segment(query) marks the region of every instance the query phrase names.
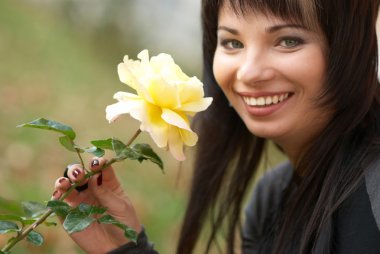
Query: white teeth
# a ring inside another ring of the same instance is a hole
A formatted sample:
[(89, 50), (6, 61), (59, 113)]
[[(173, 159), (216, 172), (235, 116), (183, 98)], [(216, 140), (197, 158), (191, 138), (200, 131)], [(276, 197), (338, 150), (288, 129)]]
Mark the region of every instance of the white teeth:
[(266, 106), (274, 104), (276, 104), (285, 100), (289, 97), (289, 93), (283, 93), (285, 94), (271, 96), (261, 97), (255, 97), (257, 98), (251, 97), (243, 97), (244, 100), (247, 105), (252, 106)]
[(272, 100), (273, 100), (273, 104), (277, 104), (279, 101), (279, 99), (277, 95), (275, 96), (274, 96)]
[(258, 105), (257, 104), (257, 100), (254, 98), (247, 98), (249, 102), (247, 104), (254, 106)]
[(265, 105), (265, 101), (264, 97), (260, 97), (258, 98), (257, 99), (257, 105), (261, 106)]

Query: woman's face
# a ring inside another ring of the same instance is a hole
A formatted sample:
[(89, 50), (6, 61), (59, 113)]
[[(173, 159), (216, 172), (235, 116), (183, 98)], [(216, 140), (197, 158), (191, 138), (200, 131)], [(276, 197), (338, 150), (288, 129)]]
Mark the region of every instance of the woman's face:
[(218, 41), (214, 59), (213, 71), (216, 79), (222, 90), (249, 130), (257, 136), (272, 139), (281, 146), (291, 156), (296, 156), (307, 142), (325, 126), (329, 116), (325, 109), (317, 106), (318, 98), (322, 90), (326, 73), (326, 45), (324, 37), (321, 32), (312, 31), (301, 25), (288, 22), (278, 18), (257, 13), (248, 13), (243, 16), (238, 16), (228, 8), (222, 8), (219, 15), (217, 35)]

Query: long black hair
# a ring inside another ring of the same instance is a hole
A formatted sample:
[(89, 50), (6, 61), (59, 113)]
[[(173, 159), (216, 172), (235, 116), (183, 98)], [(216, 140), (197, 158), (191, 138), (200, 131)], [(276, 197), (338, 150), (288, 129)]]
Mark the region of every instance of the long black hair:
[(326, 83), (320, 98), (320, 106), (334, 111), (333, 116), (326, 126), (305, 150), (294, 166), (296, 172), (302, 172), (302, 179), (297, 182), (298, 192), (286, 200), (286, 205), (282, 213), (273, 253), (281, 253), (301, 228), (300, 253), (311, 253), (323, 226), (331, 226), (333, 214), (342, 202), (355, 190), (363, 176), (363, 172), (380, 152), (380, 88), (377, 78), (377, 43), (375, 27), (379, 4), (378, 0), (202, 0), (204, 80), (207, 95), (214, 98), (213, 106), (195, 120), (195, 126), (199, 134), (199, 140), (191, 192), (177, 250), (178, 254), (192, 253), (199, 238), (206, 221), (211, 218), (211, 231), (206, 251), (208, 251), (222, 225), (227, 225), (227, 253), (234, 253), (236, 232), (239, 227), (242, 207), (245, 195), (263, 156), (266, 141), (249, 132), (218, 86), (212, 71), (213, 61), (217, 40), (216, 33), (218, 22), (218, 13), (222, 6), (228, 4), (239, 16), (251, 11), (260, 12), (301, 23), (309, 27), (316, 26), (322, 30), (328, 45)]

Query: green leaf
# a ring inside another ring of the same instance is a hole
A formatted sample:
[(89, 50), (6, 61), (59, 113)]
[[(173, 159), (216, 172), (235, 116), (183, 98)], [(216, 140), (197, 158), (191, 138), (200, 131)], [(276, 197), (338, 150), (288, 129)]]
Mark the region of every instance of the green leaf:
[(110, 215), (107, 214), (98, 219), (98, 222), (102, 224), (111, 224), (116, 226), (124, 230), (124, 234), (125, 236), (126, 237), (132, 241), (136, 242), (137, 240), (137, 232), (132, 228), (120, 222), (115, 219)]
[(94, 146), (93, 147), (85, 148), (84, 151), (88, 153), (90, 153), (98, 157), (100, 157), (104, 156), (105, 152), (104, 150), (98, 147)]
[(74, 143), (70, 137), (66, 136), (63, 136), (59, 138), (59, 140), (60, 144), (66, 148), (68, 150), (72, 152), (77, 152), (76, 147)]
[(88, 216), (95, 214), (102, 214), (106, 212), (107, 208), (95, 206), (88, 205), (90, 204), (81, 203), (78, 207), (79, 211), (84, 213)]
[(125, 150), (129, 148), (124, 144), (124, 143), (117, 139), (112, 139), (112, 148), (117, 156), (121, 158), (126, 152)]
[(9, 221), (0, 221), (0, 234), (3, 234), (17, 232), (19, 229), (18, 225), (16, 223)]
[(153, 150), (150, 145), (146, 144), (136, 144), (132, 146), (133, 151), (141, 156), (138, 160), (141, 162), (146, 159), (156, 164), (163, 170), (163, 163), (161, 159)]
[(65, 218), (70, 211), (71, 208), (66, 202), (57, 200), (50, 200), (52, 201), (48, 201), (47, 206), (48, 207), (52, 210), (54, 211), (54, 213), (61, 217)]
[(43, 244), (44, 240), (43, 236), (39, 233), (35, 231), (31, 231), (27, 236), (27, 240), (33, 244), (39, 246), (41, 246)]
[(138, 160), (140, 159), (140, 155), (134, 152), (131, 148), (127, 147), (124, 143), (117, 139), (112, 139), (112, 146), (114, 151), (116, 155), (116, 159), (119, 161), (126, 160), (124, 159)]
[(47, 208), (45, 204), (39, 202), (31, 201), (25, 201), (21, 203), (25, 213), (27, 217), (32, 218), (34, 218), (39, 216), (46, 212), (48, 208)]
[(136, 160), (141, 161), (142, 160), (141, 156), (132, 149), (128, 147), (126, 147), (126, 148), (118, 152), (116, 159), (119, 161), (126, 160), (124, 159)]
[(20, 216), (15, 215), (11, 214), (0, 214), (0, 221), (10, 220), (11, 221), (16, 221), (23, 222), (26, 220)]
[(54, 211), (57, 215), (64, 216), (68, 215), (67, 214), (71, 209), (70, 205), (63, 201), (57, 200), (51, 200), (47, 202), (47, 207)]
[(117, 160), (120, 161), (127, 159), (134, 160), (138, 160), (140, 163), (145, 160), (149, 160), (154, 163), (158, 165), (163, 172), (163, 163), (159, 156), (158, 156), (148, 144), (137, 144), (131, 147), (127, 147), (124, 143), (116, 139), (112, 139), (112, 144), (114, 152), (115, 150)]
[(75, 211), (72, 211), (67, 215), (65, 220), (63, 224), (64, 229), (70, 234), (77, 232), (83, 231), (85, 229), (89, 226), (90, 226), (92, 222), (96, 221), (93, 217), (89, 217), (84, 213), (77, 210), (73, 210)]
[(114, 139), (108, 138), (110, 139), (102, 140), (96, 140), (89, 142), (93, 145), (98, 148), (109, 150), (113, 150), (112, 140)]
[(29, 225), (34, 223), (38, 219), (31, 219), (27, 218), (12, 214), (0, 214), (0, 222), (1, 220), (16, 221), (20, 222), (24, 225)]
[(124, 229), (124, 233), (125, 237), (129, 239), (134, 242), (136, 242), (138, 237), (137, 232), (132, 228), (128, 227)]
[(61, 133), (73, 140), (75, 139), (76, 135), (72, 128), (71, 127), (53, 120), (49, 120), (44, 118), (40, 118), (31, 122), (18, 125), (17, 127), (22, 127), (37, 128), (42, 129), (49, 130)]

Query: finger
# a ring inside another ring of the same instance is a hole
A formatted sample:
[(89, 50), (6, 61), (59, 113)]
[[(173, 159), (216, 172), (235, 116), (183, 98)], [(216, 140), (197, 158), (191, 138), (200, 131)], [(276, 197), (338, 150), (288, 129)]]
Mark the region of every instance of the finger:
[[(61, 198), (63, 194), (64, 194), (69, 190), (72, 185), (72, 184), (69, 179), (64, 177), (61, 177), (56, 180), (55, 185), (55, 190), (51, 198), (51, 200), (57, 200)], [(79, 194), (78, 190), (73, 190), (65, 199), (64, 201), (68, 203), (72, 206), (76, 206), (76, 205), (80, 204), (82, 199), (78, 196)]]
[[(94, 171), (98, 171), (103, 168), (106, 163), (108, 162), (107, 159), (106, 159), (102, 157), (94, 157), (90, 165), (91, 170)], [(107, 182), (116, 180), (116, 176), (112, 166), (108, 166), (108, 167), (102, 170), (102, 179)]]
[(57, 179), (55, 183), (55, 190), (59, 190), (61, 192), (66, 192), (71, 186), (70, 180), (67, 178), (65, 177), (61, 177)]
[[(82, 182), (85, 178), (85, 173), (81, 165), (79, 164), (71, 164), (73, 165), (69, 165), (67, 169), (67, 175), (71, 182), (78, 183)], [(83, 185), (85, 183), (84, 181)]]
[[(112, 184), (118, 183), (118, 181), (113, 169), (112, 166), (108, 166), (108, 167), (102, 170), (101, 174), (92, 177), (96, 179), (96, 186), (97, 184), (99, 186), (103, 184), (103, 183), (107, 184), (111, 183)], [(91, 163), (90, 164), (90, 169), (93, 171), (98, 171), (103, 168), (107, 161), (105, 158), (101, 157), (94, 157)], [(91, 181), (95, 181), (95, 180), (91, 180)]]
[(53, 194), (52, 195), (51, 200), (58, 200), (61, 196), (62, 194), (63, 193), (58, 190), (55, 190)]

